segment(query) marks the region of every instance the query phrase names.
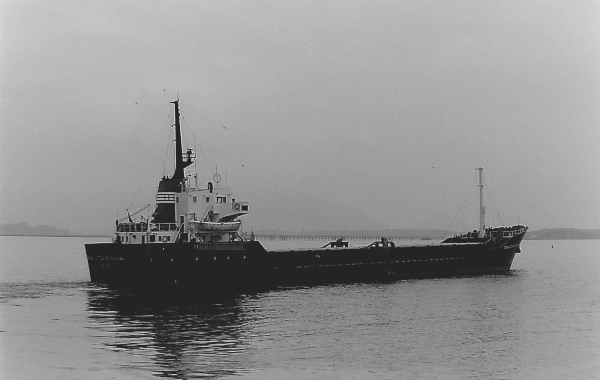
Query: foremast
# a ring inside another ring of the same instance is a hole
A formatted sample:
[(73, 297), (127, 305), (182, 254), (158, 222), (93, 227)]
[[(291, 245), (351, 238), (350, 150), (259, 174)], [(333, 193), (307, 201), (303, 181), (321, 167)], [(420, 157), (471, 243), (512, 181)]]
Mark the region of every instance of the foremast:
[(483, 197), (483, 168), (481, 167), (476, 169), (478, 172), (478, 177), (479, 199), (479, 237), (482, 238), (485, 236), (485, 209)]

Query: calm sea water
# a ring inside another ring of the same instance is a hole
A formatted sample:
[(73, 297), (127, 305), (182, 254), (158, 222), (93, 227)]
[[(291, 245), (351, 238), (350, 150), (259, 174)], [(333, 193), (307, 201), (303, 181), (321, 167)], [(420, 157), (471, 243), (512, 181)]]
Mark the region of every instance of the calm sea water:
[[(525, 241), (509, 275), (401, 281), (386, 283), (287, 288), (208, 301), (175, 294), (152, 295), (113, 290), (90, 283), (83, 243), (98, 239), (72, 238), (0, 237), (0, 378), (5, 379), (141, 379), (162, 378), (185, 379), (212, 378), (257, 379), (600, 379), (600, 241)], [(265, 242), (273, 246), (282, 242)]]

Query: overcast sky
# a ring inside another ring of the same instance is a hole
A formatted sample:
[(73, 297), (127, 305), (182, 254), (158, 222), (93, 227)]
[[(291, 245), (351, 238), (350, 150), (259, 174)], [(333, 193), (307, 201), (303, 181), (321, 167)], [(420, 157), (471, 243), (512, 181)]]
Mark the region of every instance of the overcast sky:
[[(172, 170), (168, 162), (172, 115), (170, 102), (180, 96), (187, 145), (202, 148), (197, 165), (202, 184), (211, 179), (215, 166), (240, 197), (250, 201), (272, 197), (326, 201), (347, 207), (389, 228), (414, 227), (437, 214), (456, 216), (475, 181), (475, 168), (484, 166), (487, 185), (504, 224), (525, 223), (535, 229), (559, 227), (600, 228), (600, 3), (596, 1), (182, 1), (0, 1), (1, 139), (1, 223), (47, 224), (75, 230), (111, 228), (117, 211), (153, 203), (158, 179)], [(307, 208), (294, 204), (290, 206), (290, 220)]]

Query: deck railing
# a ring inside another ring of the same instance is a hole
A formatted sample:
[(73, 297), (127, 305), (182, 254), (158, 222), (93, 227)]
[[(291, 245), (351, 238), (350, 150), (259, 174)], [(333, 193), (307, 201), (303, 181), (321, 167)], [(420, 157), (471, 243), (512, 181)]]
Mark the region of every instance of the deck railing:
[(150, 230), (153, 231), (176, 231), (179, 229), (178, 228), (177, 224), (173, 223), (153, 223), (151, 224), (150, 225)]
[(141, 223), (119, 223), (117, 226), (117, 232), (146, 232), (147, 230), (147, 223), (143, 222), (139, 222)]

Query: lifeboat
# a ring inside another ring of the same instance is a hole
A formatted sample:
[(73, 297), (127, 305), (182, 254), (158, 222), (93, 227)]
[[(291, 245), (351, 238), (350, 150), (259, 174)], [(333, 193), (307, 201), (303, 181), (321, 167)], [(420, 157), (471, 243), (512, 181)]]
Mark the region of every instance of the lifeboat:
[(242, 222), (240, 219), (236, 221), (228, 222), (218, 222), (196, 221), (191, 221), (190, 223), (194, 229), (200, 232), (237, 232), (240, 227)]

